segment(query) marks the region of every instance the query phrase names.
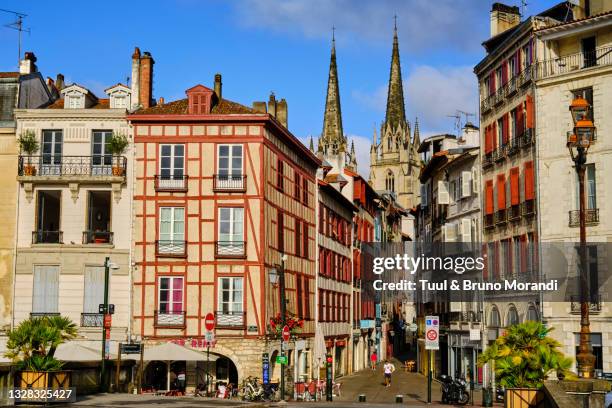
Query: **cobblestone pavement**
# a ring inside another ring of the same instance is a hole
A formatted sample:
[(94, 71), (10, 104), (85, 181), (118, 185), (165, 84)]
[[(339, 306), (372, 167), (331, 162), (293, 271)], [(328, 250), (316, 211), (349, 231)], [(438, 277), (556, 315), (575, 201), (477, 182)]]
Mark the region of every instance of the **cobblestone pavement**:
[(75, 403), (55, 406), (76, 407), (105, 407), (109, 408), (129, 406), (138, 407), (164, 407), (169, 406), (179, 408), (198, 407), (202, 408), (211, 407), (216, 407), (231, 408), (235, 407), (246, 408), (255, 408), (268, 406), (265, 404), (251, 404), (243, 402), (239, 400), (227, 400), (210, 398), (194, 397), (171, 397), (148, 395), (141, 395), (125, 394), (99, 394), (79, 397)]

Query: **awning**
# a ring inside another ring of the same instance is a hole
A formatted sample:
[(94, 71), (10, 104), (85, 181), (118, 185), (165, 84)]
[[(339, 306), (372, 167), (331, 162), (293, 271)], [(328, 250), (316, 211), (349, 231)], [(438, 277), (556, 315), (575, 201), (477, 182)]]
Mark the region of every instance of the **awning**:
[[(61, 343), (56, 350), (54, 357), (61, 361), (68, 362), (72, 362), (101, 361), (101, 350), (96, 350), (86, 347), (75, 342)], [(117, 356), (111, 353), (110, 358), (114, 360)]]
[[(171, 342), (167, 342), (157, 345), (150, 346), (146, 345), (144, 347), (144, 354), (143, 359), (146, 361), (151, 361), (155, 360), (164, 361), (207, 361), (207, 357), (205, 352), (200, 352)], [(211, 353), (208, 361), (216, 361), (219, 357)]]

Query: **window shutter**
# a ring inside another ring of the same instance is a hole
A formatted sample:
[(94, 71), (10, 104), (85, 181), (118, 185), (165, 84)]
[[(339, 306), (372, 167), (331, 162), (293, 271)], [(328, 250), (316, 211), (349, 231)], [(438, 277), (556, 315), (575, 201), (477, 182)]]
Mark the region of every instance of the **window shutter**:
[(482, 244), (482, 256), (484, 261), (483, 276), (483, 280), (486, 281), (488, 280), (488, 266), (489, 262), (488, 255), (488, 249), (486, 244)]
[(472, 172), (472, 194), (476, 194), (479, 190), (478, 179), (479, 174), (477, 169), (473, 167)]
[(35, 266), (34, 272), (33, 291), (33, 295), (32, 312), (58, 313), (59, 270), (59, 266), (55, 265), (45, 265), (41, 266)]
[(427, 207), (428, 205), (427, 185), (425, 184), (421, 184), (420, 188), (421, 190), (421, 206), (423, 207)]
[(506, 208), (506, 196), (505, 175), (503, 174), (498, 174), (497, 179), (497, 204), (498, 210), (502, 210)]
[(447, 182), (440, 180), (438, 182), (438, 203), (441, 204), (450, 204), (450, 199), (448, 182)]
[(530, 161), (525, 163), (524, 172), (525, 200), (532, 200), (535, 198), (534, 183), (534, 178), (533, 163), (534, 162)]
[(451, 223), (446, 223), (443, 228), (444, 236), (444, 242), (456, 242), (457, 240), (457, 224)]
[(510, 169), (510, 187), (511, 205), (514, 206), (520, 204), (519, 178), (519, 170), (518, 166)]
[(497, 146), (498, 139), (497, 134), (497, 121), (494, 121), (492, 125), (491, 135), (492, 133), (491, 140), (491, 151), (495, 150)]
[(517, 74), (521, 73), (522, 69), (521, 68), (521, 49), (519, 48), (516, 53), (516, 70)]
[(495, 71), (491, 71), (489, 75), (489, 95), (493, 95), (495, 92)]
[(509, 117), (509, 113), (506, 113), (503, 117), (503, 133), (502, 131), (503, 136), (502, 136), (504, 145), (505, 144), (507, 144), (509, 140), (509, 122), (510, 124)]
[(485, 153), (489, 154), (492, 150), (492, 135), (491, 130), (492, 128), (490, 124), (489, 126), (485, 127)]
[(303, 228), (303, 240), (304, 240), (303, 245), (302, 256), (308, 259), (309, 257), (309, 228), (308, 224), (305, 222), (302, 224)]
[(506, 84), (508, 81), (508, 62), (506, 59), (502, 64), (502, 85), (506, 85)]
[(524, 129), (524, 120), (523, 105), (522, 103), (517, 106), (516, 111), (517, 112), (516, 117), (517, 124), (516, 125), (517, 131), (517, 135), (521, 135), (523, 133)]
[(485, 211), (486, 215), (488, 215), (493, 214), (494, 210), (494, 203), (493, 180), (487, 180), (485, 184)]
[(461, 223), (461, 242), (465, 242), (464, 243), (473, 241), (472, 240), (472, 226), (471, 219), (469, 218), (462, 218)]
[(527, 272), (527, 258), (528, 254), (527, 247), (527, 236), (525, 235), (521, 235), (520, 240), (520, 272), (524, 273)]
[(534, 113), (534, 105), (533, 98), (531, 95), (527, 95), (526, 104), (526, 127), (529, 129), (533, 129), (535, 120)]
[(461, 190), (461, 197), (464, 198), (468, 197), (472, 194), (471, 189), (472, 182), (471, 177), (472, 175), (470, 171), (462, 171), (461, 181), (462, 185)]
[(85, 313), (98, 313), (99, 304), (103, 303), (104, 283), (104, 266), (89, 266), (85, 268), (84, 302), (83, 311)]

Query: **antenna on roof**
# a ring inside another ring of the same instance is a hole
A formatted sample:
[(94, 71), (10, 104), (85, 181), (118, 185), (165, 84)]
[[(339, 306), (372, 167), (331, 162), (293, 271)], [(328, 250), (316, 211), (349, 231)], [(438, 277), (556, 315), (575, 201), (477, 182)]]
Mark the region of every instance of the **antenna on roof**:
[(520, 14), (521, 16), (522, 17), (526, 15), (526, 12), (528, 4), (526, 0), (521, 0)]
[[(470, 117), (475, 117), (475, 115), (476, 114), (467, 112), (460, 110), (456, 110), (455, 114), (453, 115), (447, 115), (447, 117), (455, 118), (455, 122), (454, 127), (457, 133), (457, 137), (460, 138), (462, 134), (462, 132), (463, 126), (469, 122)], [(462, 121), (462, 117), (464, 118)]]
[(18, 65), (21, 58), (21, 48), (22, 40), (21, 33), (24, 32), (31, 33), (30, 29), (23, 28), (23, 18), (28, 16), (26, 14), (18, 12), (5, 9), (0, 9), (0, 11), (7, 13), (13, 14), (17, 17), (16, 21), (12, 23), (3, 25), (6, 27), (15, 30), (19, 32), (18, 41)]

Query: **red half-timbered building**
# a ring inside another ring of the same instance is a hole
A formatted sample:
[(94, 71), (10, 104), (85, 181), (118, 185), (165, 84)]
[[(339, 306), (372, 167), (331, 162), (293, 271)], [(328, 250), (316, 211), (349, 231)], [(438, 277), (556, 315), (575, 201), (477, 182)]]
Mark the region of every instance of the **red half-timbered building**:
[[(210, 372), (215, 380), (224, 380), (237, 384), (247, 375), (262, 377), (262, 353), (268, 353), (271, 361), (270, 380), (279, 377), (273, 361), (281, 343), (269, 333), (269, 320), (278, 314), (280, 309), (279, 288), (269, 280), (270, 270), (280, 267), (282, 254), (287, 255), (284, 264), (288, 314), (304, 321), (303, 327), (295, 333), (296, 341), (290, 342), (289, 363), (302, 373), (310, 369), (311, 364), (307, 358), (314, 334), (316, 275), (316, 170), (321, 162), (286, 129), (286, 102), (255, 103), (251, 108), (221, 98), (221, 77), (216, 75), (214, 90), (198, 84), (186, 91), (187, 98), (137, 111), (128, 118), (134, 129), (136, 151), (134, 204), (135, 222), (134, 234), (133, 331), (147, 343), (173, 342), (190, 349), (206, 350), (205, 315), (213, 312), (216, 322), (214, 347), (210, 349), (216, 363), (185, 362), (183, 367), (172, 367), (173, 371), (186, 370), (188, 387), (204, 382), (203, 373)], [(145, 371), (145, 383), (152, 374), (152, 368)]]

